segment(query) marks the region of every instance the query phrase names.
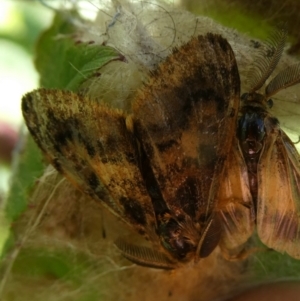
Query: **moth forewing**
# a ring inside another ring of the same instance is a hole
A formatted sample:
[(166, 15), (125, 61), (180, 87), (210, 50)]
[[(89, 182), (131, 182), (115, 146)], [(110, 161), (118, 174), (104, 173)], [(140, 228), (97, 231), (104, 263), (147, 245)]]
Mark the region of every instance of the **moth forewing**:
[(154, 230), (155, 220), (152, 205), (143, 182), (138, 166), (139, 162), (138, 153), (133, 134), (127, 130), (124, 113), (100, 105), (95, 101), (71, 92), (56, 90), (39, 89), (25, 95), (22, 100), (23, 114), (29, 130), (37, 143), (55, 168), (62, 173), (80, 190), (108, 207), (112, 212), (137, 229), (138, 232), (147, 236)]
[[(133, 106), (136, 134), (150, 163), (155, 184), (161, 195), (155, 199), (154, 209), (158, 218), (158, 231), (163, 240), (163, 244), (178, 256), (183, 258), (195, 252), (204, 230), (212, 218), (214, 225), (215, 196), (218, 190), (219, 177), (223, 170), (223, 165), (229, 152), (235, 130), (239, 101), (239, 92), (240, 84), (238, 71), (233, 51), (227, 41), (220, 36), (211, 34), (194, 38), (188, 43), (175, 51), (152, 75), (148, 84), (140, 91)], [(211, 244), (207, 244), (211, 252), (215, 248)]]
[(262, 154), (258, 168), (258, 184), (259, 184), (257, 204), (257, 229), (260, 239), (269, 247), (282, 253), (286, 253), (295, 258), (300, 259), (300, 214), (300, 167), (299, 156), (293, 144), (281, 129), (269, 134), (265, 142), (264, 150)]
[[(174, 52), (158, 69), (152, 77), (150, 82), (139, 94), (133, 107), (137, 133), (140, 137), (146, 153), (157, 176), (158, 182), (162, 187), (163, 194), (168, 198), (177, 191), (178, 184), (185, 184), (181, 181), (190, 175), (193, 179), (200, 174), (202, 169), (207, 169), (207, 172), (214, 174), (217, 161), (226, 157), (229, 151), (236, 121), (239, 98), (239, 77), (234, 55), (227, 41), (219, 36), (210, 34), (204, 37), (200, 36)], [(168, 78), (162, 75), (168, 73)], [(150, 96), (155, 93), (155, 98)], [(178, 203), (181, 198), (177, 198)], [(221, 49), (223, 45), (225, 49)]]
[(238, 255), (233, 253), (236, 249), (238, 253), (242, 245), (243, 246), (253, 233), (255, 222), (255, 215), (253, 202), (249, 186), (249, 182), (246, 165), (242, 156), (238, 143), (237, 138), (235, 138), (224, 167), (224, 172), (220, 180), (220, 185), (217, 198), (217, 209), (219, 213), (223, 230), (220, 245), (220, 246), (224, 254)]
[(287, 152), (288, 158), (289, 158), (289, 162), (291, 162), (294, 168), (295, 172), (298, 172), (296, 173), (300, 174), (300, 156), (295, 146), (296, 143), (292, 141), (291, 140), (286, 133), (282, 130), (280, 134), (281, 138)]

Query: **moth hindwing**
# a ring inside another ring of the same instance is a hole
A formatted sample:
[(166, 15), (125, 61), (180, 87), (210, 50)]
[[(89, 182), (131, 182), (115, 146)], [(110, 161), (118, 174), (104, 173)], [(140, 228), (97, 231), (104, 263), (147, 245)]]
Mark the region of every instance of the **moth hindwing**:
[[(155, 249), (129, 245), (120, 240), (117, 244), (126, 257), (139, 264), (159, 268), (173, 268), (182, 263), (209, 255), (222, 240), (222, 218), (236, 208), (234, 202), (228, 206), (218, 201), (220, 180), (235, 136), (240, 90), (239, 74), (233, 52), (227, 40), (218, 35), (208, 34), (204, 36), (198, 36), (173, 52), (150, 76), (148, 82), (137, 94), (132, 106), (132, 116), (100, 104), (95, 100), (68, 91), (40, 89), (24, 95), (22, 102), (23, 115), (29, 130), (33, 137), (52, 165), (76, 186), (80, 190), (102, 204), (151, 241)], [(239, 190), (238, 200), (242, 198)]]

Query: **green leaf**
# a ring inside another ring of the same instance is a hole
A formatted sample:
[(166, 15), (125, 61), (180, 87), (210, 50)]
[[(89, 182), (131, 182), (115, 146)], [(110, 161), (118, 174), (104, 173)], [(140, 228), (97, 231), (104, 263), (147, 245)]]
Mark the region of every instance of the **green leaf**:
[[(11, 300), (29, 300), (33, 301), (48, 300), (52, 300), (53, 296), (59, 292), (59, 300), (85, 301), (97, 301), (104, 300), (102, 292), (104, 288), (100, 285), (96, 285), (95, 280), (102, 271), (103, 267), (84, 254), (79, 252), (74, 253), (72, 249), (66, 250), (60, 250), (59, 248), (55, 250), (41, 248), (23, 248), (16, 258), (10, 274), (17, 278), (20, 283), (12, 281), (7, 283), (5, 290)], [(20, 289), (16, 290), (16, 285)], [(93, 269), (89, 268), (93, 265)]]
[(74, 26), (70, 21), (70, 16), (68, 17), (64, 14), (58, 13), (54, 19), (52, 26), (48, 30), (43, 33), (38, 42), (36, 50), (37, 54), (35, 62), (36, 67), (40, 75), (40, 86), (47, 88), (66, 89), (76, 91), (80, 88), (80, 84), (96, 73), (98, 69), (113, 60), (122, 60), (122, 56), (112, 48), (110, 47), (87, 43), (76, 43), (73, 38), (75, 30)]
[(33, 186), (36, 179), (42, 174), (44, 169), (44, 165), (42, 162), (42, 155), (40, 151), (33, 140), (30, 136), (23, 136), (19, 144), (19, 147), (16, 154), (14, 162), (13, 173), (10, 189), (7, 197), (5, 210), (6, 214), (6, 218), (10, 221), (16, 220), (20, 215), (27, 207), (29, 199), (28, 197), (30, 190)]
[(292, 278), (299, 279), (300, 275), (300, 261), (286, 254), (282, 254), (271, 249), (267, 249), (260, 240), (256, 234), (253, 238), (256, 247), (261, 249), (252, 257), (251, 262), (252, 260), (251, 271), (255, 277), (255, 281), (259, 282), (275, 280)]
[(28, 208), (28, 204), (30, 200), (29, 194), (34, 185), (36, 179), (38, 179), (42, 174), (44, 169), (44, 165), (42, 162), (42, 154), (30, 136), (22, 135), (19, 139), (19, 143), (15, 153), (9, 192), (8, 193), (5, 203), (4, 213), (1, 217), (1, 219), (0, 253), (1, 257), (5, 256), (9, 250), (13, 247), (15, 242), (14, 233), (9, 232), (9, 227), (12, 222), (16, 221), (21, 214)]
[(211, 2), (204, 6), (197, 4), (197, 2), (189, 2), (189, 10), (196, 14), (201, 15), (205, 15), (213, 19), (218, 22), (227, 27), (232, 28), (240, 32), (243, 32), (250, 36), (260, 39), (265, 40), (270, 37), (270, 32), (275, 29), (263, 19), (265, 18), (258, 15), (252, 14), (246, 14), (242, 9), (242, 2), (240, 3), (236, 2), (236, 6), (228, 1), (217, 1), (217, 3)]
[[(64, 252), (58, 250), (52, 251), (45, 249), (40, 248), (38, 249), (31, 248), (27, 249), (23, 249), (19, 255), (16, 259), (12, 272), (29, 277), (48, 276), (53, 277), (57, 279), (63, 278), (71, 280), (79, 283), (80, 279), (83, 275), (84, 271), (88, 268), (89, 264), (88, 258), (79, 255), (75, 257), (71, 252), (64, 251)], [(73, 272), (76, 265), (76, 273)], [(30, 266), (30, 269), (27, 268)]]

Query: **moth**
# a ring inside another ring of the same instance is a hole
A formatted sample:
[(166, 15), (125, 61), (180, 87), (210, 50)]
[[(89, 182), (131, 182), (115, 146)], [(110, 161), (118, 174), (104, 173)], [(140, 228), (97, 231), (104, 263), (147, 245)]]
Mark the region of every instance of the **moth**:
[(247, 170), (249, 186), (256, 215), (257, 232), (260, 239), (266, 246), (283, 253), (287, 253), (294, 258), (300, 259), (300, 157), (293, 143), (280, 127), (279, 122), (269, 111), (273, 104), (271, 97), (281, 90), (296, 84), (300, 82), (300, 63), (288, 67), (277, 75), (266, 85), (264, 95), (256, 92), (261, 88), (272, 73), (279, 61), (283, 51), (287, 34), (286, 28), (275, 32), (267, 46), (267, 53), (258, 59), (255, 67), (251, 73), (251, 90), (241, 96), (241, 106), (237, 129), (237, 136), (239, 151), (243, 156)]
[[(67, 91), (39, 89), (25, 95), (22, 100), (23, 115), (29, 131), (51, 164), (80, 190), (103, 205), (149, 241), (152, 247), (129, 244), (121, 237), (115, 243), (126, 258), (138, 264), (156, 268), (173, 269), (192, 260), (196, 261), (209, 255), (219, 245), (225, 255), (240, 248), (252, 235), (256, 220), (259, 236), (266, 245), (278, 251), (284, 251), (297, 258), (298, 230), (299, 224), (297, 199), (299, 195), (299, 156), (294, 146), (279, 127), (277, 120), (268, 113), (263, 97), (254, 90), (246, 95), (240, 109), (240, 78), (234, 54), (228, 41), (219, 35), (209, 33), (204, 36), (195, 37), (176, 50), (150, 74), (148, 82), (138, 91), (133, 102), (131, 112), (122, 112), (82, 95)], [(283, 75), (277, 82), (277, 90), (282, 88)], [(279, 185), (275, 192), (273, 185)], [(258, 155), (254, 158), (253, 151)]]

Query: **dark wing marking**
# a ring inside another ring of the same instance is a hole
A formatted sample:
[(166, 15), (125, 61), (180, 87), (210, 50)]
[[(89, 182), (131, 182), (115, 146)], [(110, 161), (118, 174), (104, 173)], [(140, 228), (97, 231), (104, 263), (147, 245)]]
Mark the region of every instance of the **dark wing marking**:
[(257, 230), (261, 241), (269, 247), (282, 253), (286, 252), (291, 256), (300, 260), (300, 161), (300, 157), (294, 145), (284, 132), (278, 128), (274, 128), (268, 135), (265, 144), (258, 166), (258, 187), (257, 214)]
[(52, 90), (40, 89), (24, 95), (22, 102), (23, 114), (30, 132), (39, 146), (56, 169), (64, 175), (83, 192), (88, 194), (93, 198), (103, 203), (114, 213), (136, 228), (139, 233), (145, 234), (155, 228), (155, 218), (152, 205), (139, 170), (139, 154), (134, 136), (127, 128), (125, 115), (118, 111), (107, 108), (90, 99), (71, 92)]
[(155, 212), (167, 207), (174, 213), (182, 212), (194, 220), (198, 220), (210, 214), (213, 207), (218, 183), (223, 167), (223, 163), (230, 149), (235, 131), (240, 92), (240, 80), (234, 54), (227, 40), (218, 35), (208, 34), (191, 39), (189, 43), (174, 51), (173, 55), (169, 56), (152, 75), (149, 82), (139, 94), (133, 106), (134, 121), (136, 133), (149, 160), (156, 180), (163, 197), (160, 201), (166, 203), (154, 206)]

